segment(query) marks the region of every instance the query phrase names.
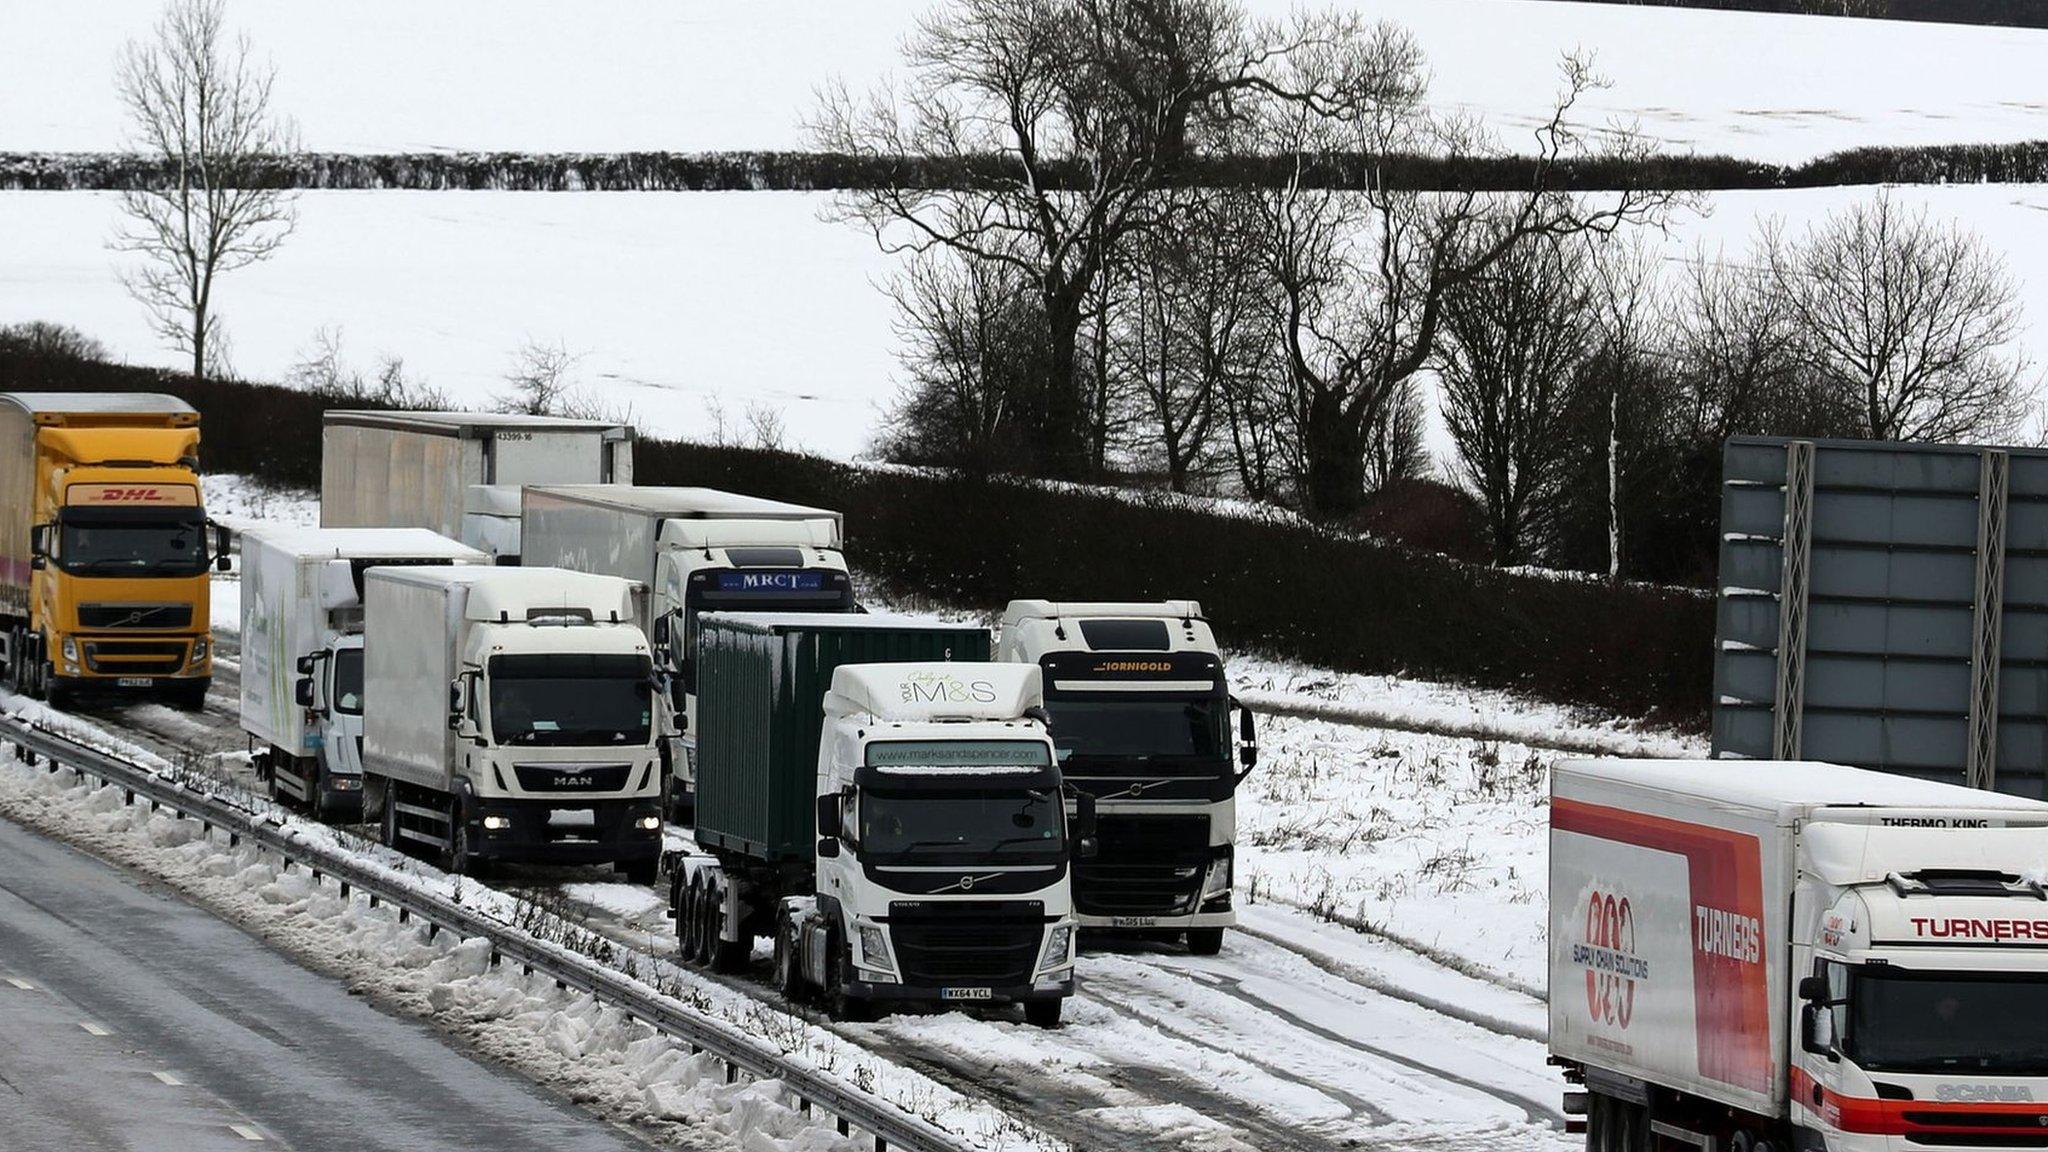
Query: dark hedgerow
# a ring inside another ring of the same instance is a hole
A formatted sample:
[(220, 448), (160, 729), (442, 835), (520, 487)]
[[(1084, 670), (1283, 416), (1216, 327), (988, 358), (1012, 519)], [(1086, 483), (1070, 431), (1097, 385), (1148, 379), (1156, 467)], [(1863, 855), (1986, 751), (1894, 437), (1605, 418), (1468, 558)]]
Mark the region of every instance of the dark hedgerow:
[[(801, 454), (647, 439), (639, 442), (635, 466), (638, 483), (711, 486), (839, 509), (846, 515), (849, 555), (891, 595), (994, 610), (1014, 596), (1101, 600), (1199, 598), (1228, 644), (1344, 671), (1403, 674), (1520, 690), (1542, 698), (1695, 725), (1703, 722), (1709, 700), (1712, 599), (1682, 591), (1502, 572), (1392, 545), (1327, 533), (1305, 524), (1224, 516), (1164, 500), (1144, 500), (1019, 482), (856, 467)], [(87, 361), (27, 350), (0, 337), (0, 390), (148, 390), (179, 394), (202, 412), (202, 458), (209, 471), (245, 473), (279, 485), (318, 488), (321, 411), (331, 403), (309, 393), (241, 381), (197, 382), (179, 373)]]

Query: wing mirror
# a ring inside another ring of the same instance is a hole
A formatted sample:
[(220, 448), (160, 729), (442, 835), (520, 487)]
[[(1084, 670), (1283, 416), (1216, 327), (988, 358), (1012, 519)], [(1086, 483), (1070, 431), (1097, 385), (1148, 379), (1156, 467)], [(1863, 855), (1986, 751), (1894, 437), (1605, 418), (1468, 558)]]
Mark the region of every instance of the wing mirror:
[(315, 703), (314, 692), (314, 682), (310, 676), (303, 676), (295, 682), (294, 697), (297, 704), (303, 708), (312, 709)]
[(314, 673), (317, 662), (317, 657), (310, 655), (302, 655), (295, 660), (295, 669), (300, 676), (309, 676)]
[(467, 685), (464, 679), (459, 678), (450, 682), (448, 694), (448, 726), (451, 731), (459, 731), (464, 721), (467, 704)]
[(38, 570), (46, 568), (49, 555), (51, 524), (35, 524), (31, 529), (30, 541), (31, 561), (31, 568)]
[(817, 834), (822, 839), (836, 840), (842, 835), (841, 800), (838, 794), (829, 794), (818, 797), (816, 802), (817, 824)]
[(1823, 975), (1812, 974), (1801, 978), (1796, 992), (1801, 1000), (1811, 1004), (1824, 1004), (1829, 1000), (1830, 994), (1827, 980)]
[(1072, 822), (1075, 855), (1082, 859), (1092, 859), (1099, 854), (1096, 799), (1092, 794), (1077, 792), (1075, 798), (1075, 810)]
[(231, 571), (232, 563), (230, 554), (231, 540), (230, 530), (225, 526), (217, 523), (209, 523), (214, 535), (215, 566), (217, 571), (225, 573)]

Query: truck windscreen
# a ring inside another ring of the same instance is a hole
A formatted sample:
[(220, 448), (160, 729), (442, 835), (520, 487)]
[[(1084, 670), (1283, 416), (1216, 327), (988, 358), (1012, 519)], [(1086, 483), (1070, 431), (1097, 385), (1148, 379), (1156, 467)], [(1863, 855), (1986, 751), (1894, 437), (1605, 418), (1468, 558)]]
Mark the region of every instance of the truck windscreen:
[(140, 516), (127, 511), (66, 509), (61, 515), (54, 559), (61, 571), (84, 576), (193, 576), (205, 573), (209, 562), (206, 546), (207, 532), (203, 518), (195, 515), (168, 517), (157, 511)]
[(1889, 966), (1857, 968), (1851, 976), (1842, 1044), (1844, 1053), (1865, 1070), (1910, 1073), (1974, 1072), (2022, 1076), (2048, 1075), (2048, 1033), (2041, 1025), (2048, 1017), (2048, 973), (1919, 972)]
[(1043, 864), (1064, 858), (1063, 806), (1058, 792), (1049, 789), (1018, 792), (945, 791), (917, 790), (898, 793), (880, 789), (863, 790), (860, 800), (861, 856), (875, 863), (916, 864)]
[(333, 682), (333, 707), (337, 712), (348, 715), (361, 715), (364, 686), (364, 650), (360, 648), (340, 649), (335, 655)]
[(490, 660), (490, 724), (494, 738), (506, 745), (593, 746), (645, 746), (651, 737), (652, 693), (649, 664), (642, 656), (549, 654), (500, 656)]
[(1228, 756), (1226, 701), (1220, 699), (1190, 700), (1150, 700), (1133, 698), (1112, 700), (1060, 700), (1047, 703), (1052, 718), (1051, 735), (1064, 760), (1069, 756), (1148, 760), (1157, 758), (1222, 760)]

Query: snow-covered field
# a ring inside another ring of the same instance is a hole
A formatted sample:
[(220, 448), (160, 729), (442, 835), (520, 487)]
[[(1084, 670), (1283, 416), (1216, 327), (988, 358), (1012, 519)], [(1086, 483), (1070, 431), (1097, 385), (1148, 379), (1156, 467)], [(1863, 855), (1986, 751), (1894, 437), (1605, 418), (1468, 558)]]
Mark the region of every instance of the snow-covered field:
[[(723, 409), (727, 435), (741, 435), (750, 404), (780, 412), (791, 443), (845, 459), (863, 451), (898, 388), (891, 306), (878, 286), (896, 266), (858, 229), (819, 220), (826, 196), (794, 193), (651, 193), (327, 192), (302, 196), (300, 229), (273, 261), (228, 276), (216, 290), (239, 372), (254, 379), (281, 379), (324, 325), (341, 328), (348, 357), (367, 372), (383, 352), (403, 356), (408, 371), (468, 406), (489, 406), (523, 342), (559, 341), (579, 357), (572, 375), (605, 402), (632, 410), (646, 434), (707, 438), (717, 433), (714, 410)], [(39, 318), (76, 325), (135, 363), (178, 364), (121, 286), (105, 240), (116, 224), (112, 197), (85, 193), (0, 193), (0, 323)], [(2048, 275), (2037, 274), (2028, 256), (2048, 243), (2048, 186), (1901, 187), (1898, 199), (1965, 222), (2011, 262), (2033, 324), (2026, 346), (2036, 364), (2048, 360)], [(1867, 188), (1716, 195), (1710, 215), (1685, 214), (1662, 241), (1675, 261), (1703, 243), (1739, 260), (1759, 218), (1782, 216), (1793, 234), (1830, 210), (1874, 193)], [(1500, 0), (1504, 12), (1551, 7)]]
[[(278, 102), (299, 118), (309, 148), (354, 151), (469, 149), (596, 151), (796, 148), (816, 84), (837, 73), (860, 85), (896, 66), (896, 47), (928, 0), (843, 0), (839, 3), (600, 0), (567, 6), (533, 0), (359, 0), (343, 5), (239, 2), (231, 16), (279, 66)], [(1254, 14), (1279, 17), (1298, 7), (1332, 6), (1413, 29), (1430, 56), (1438, 104), (1485, 115), (1507, 136), (1551, 99), (1559, 53), (1592, 50), (1616, 86), (1586, 103), (1587, 121), (1635, 120), (1674, 149), (1793, 161), (1848, 146), (2019, 140), (2046, 136), (2038, 77), (2048, 53), (2048, 32), (1521, 0), (1244, 0)], [(107, 150), (123, 143), (123, 122), (108, 81), (119, 44), (150, 26), (158, 0), (70, 0), (8, 5), (0, 17), (8, 65), (0, 70), (0, 150)]]

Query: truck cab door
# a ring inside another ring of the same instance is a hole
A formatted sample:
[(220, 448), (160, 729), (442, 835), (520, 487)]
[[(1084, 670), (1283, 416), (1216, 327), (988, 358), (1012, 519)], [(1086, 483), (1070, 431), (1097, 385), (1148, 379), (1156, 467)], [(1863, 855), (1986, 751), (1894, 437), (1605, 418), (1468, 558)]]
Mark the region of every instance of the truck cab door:
[[(1822, 1130), (1833, 1130), (1835, 1111), (1831, 1104), (1842, 1095), (1846, 1063), (1839, 1052), (1846, 1016), (1848, 966), (1839, 962), (1817, 957), (1807, 979), (1800, 981), (1799, 1011), (1793, 1022), (1794, 1034), (1793, 1057), (1804, 1075), (1793, 1078), (1794, 1120)], [(1805, 995), (1809, 991), (1823, 993), (1816, 996)]]

